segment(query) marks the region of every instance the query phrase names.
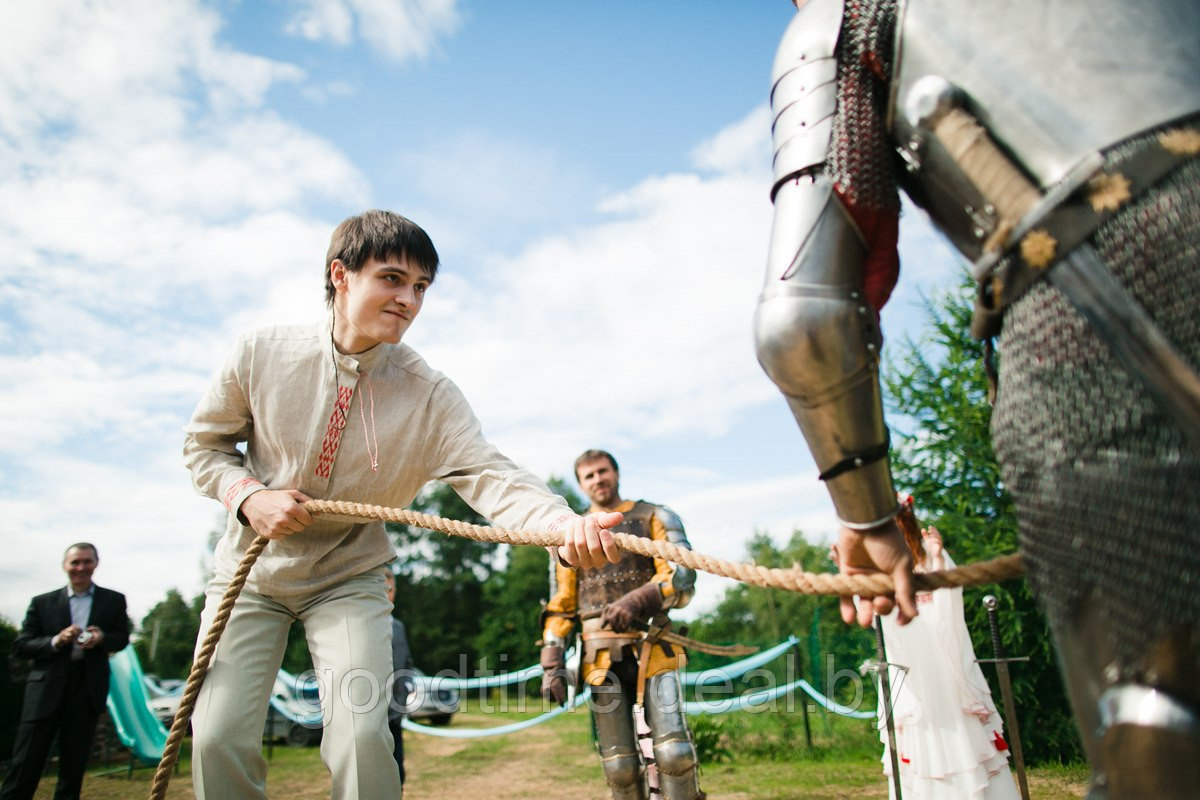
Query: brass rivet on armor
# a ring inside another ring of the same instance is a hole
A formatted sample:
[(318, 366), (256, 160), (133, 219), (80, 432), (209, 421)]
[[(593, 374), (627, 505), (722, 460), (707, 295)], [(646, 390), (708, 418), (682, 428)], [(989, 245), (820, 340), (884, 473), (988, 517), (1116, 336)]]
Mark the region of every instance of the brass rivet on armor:
[(1120, 173), (1109, 174), (1102, 173), (1093, 177), (1089, 182), (1089, 190), (1088, 199), (1093, 209), (1097, 214), (1106, 211), (1115, 211), (1124, 203), (1132, 197), (1130, 190), (1131, 182)]
[(1174, 155), (1193, 155), (1200, 154), (1200, 130), (1193, 128), (1176, 128), (1158, 135), (1159, 141), (1163, 148)]
[(1032, 269), (1044, 269), (1055, 259), (1057, 240), (1048, 232), (1043, 229), (1035, 229), (1027, 234), (1022, 240), (1020, 246), (1021, 257)]

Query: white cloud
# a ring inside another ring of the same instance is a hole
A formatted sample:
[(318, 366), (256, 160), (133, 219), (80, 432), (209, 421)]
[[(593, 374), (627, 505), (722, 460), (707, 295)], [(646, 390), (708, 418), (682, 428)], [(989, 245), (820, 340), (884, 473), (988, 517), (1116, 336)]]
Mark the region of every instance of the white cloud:
[(214, 504), (190, 491), (190, 484), (174, 448), (148, 448), (122, 464), (107, 464), (68, 456), (44, 455), (27, 458), (23, 464), (29, 482), (39, 484), (36, 494), (0, 499), (5, 525), (2, 538), (6, 556), (0, 577), (0, 614), (18, 622), (31, 596), (66, 584), (60, 565), (64, 548), (73, 541), (89, 541), (97, 545), (102, 563), (95, 577), (98, 583), (126, 592), (132, 617), (137, 621), (174, 586), (190, 597), (199, 591), (207, 555), (204, 533), (220, 523)]
[(345, 47), (354, 43), (356, 34), (376, 51), (397, 62), (425, 59), (434, 51), (440, 38), (452, 35), (459, 27), (461, 19), (456, 0), (304, 0), (302, 7), (284, 26), (287, 33), (313, 41), (326, 41)]
[[(183, 423), (237, 329), (260, 319), (261, 311), (320, 314), (321, 262), (330, 227), (307, 210), (324, 201), (365, 203), (368, 184), (341, 151), (261, 106), (271, 85), (303, 79), (298, 68), (233, 50), (217, 39), (223, 21), (209, 8), (192, 0), (101, 1), (72, 4), (8, 4), (0, 40), (0, 243), (8, 255), (0, 267), (0, 366), (13, 378), (0, 387), (0, 462), (5, 488), (0, 497), (0, 544), (6, 552), (0, 614), (19, 616), (29, 595), (61, 583), (61, 548), (70, 541), (95, 539), (105, 559), (97, 580), (130, 591), (131, 606), (138, 617), (172, 585), (197, 589), (205, 539), (220, 507), (195, 493), (180, 462)], [(312, 300), (305, 302), (283, 286), (307, 289)]]
[(771, 161), (772, 149), (769, 133), (771, 121), (770, 108), (764, 103), (739, 122), (729, 126), (693, 149), (691, 156), (694, 163), (702, 169), (722, 172), (731, 171), (756, 171)]
[[(441, 277), (410, 337), (419, 351), (463, 386), (492, 435), (514, 443), (536, 460), (533, 466), (558, 468), (579, 441), (611, 441), (625, 435), (648, 439), (686, 432), (717, 436), (754, 403), (775, 400), (774, 390), (755, 363), (749, 321), (760, 285), (770, 219), (764, 173), (737, 169), (704, 176), (684, 172), (651, 178), (602, 201), (603, 220), (597, 224), (533, 242), (514, 257), (492, 259), (475, 272), (472, 283), (444, 284)], [(533, 453), (532, 441), (544, 442), (552, 450)], [(754, 149), (762, 143), (748, 138), (745, 146)]]

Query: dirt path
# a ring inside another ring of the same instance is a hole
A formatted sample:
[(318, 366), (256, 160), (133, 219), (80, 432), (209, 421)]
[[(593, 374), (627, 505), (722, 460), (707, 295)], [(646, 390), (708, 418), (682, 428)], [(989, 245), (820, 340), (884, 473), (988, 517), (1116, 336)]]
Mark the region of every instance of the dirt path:
[[(464, 740), (405, 734), (407, 780), (404, 800), (432, 800), (452, 797), (485, 800), (517, 800), (568, 797), (584, 800), (604, 800), (608, 798), (598, 761), (592, 747), (565, 747), (560, 726), (549, 723), (529, 728), (518, 734), (488, 739)], [(460, 714), (455, 720), (456, 727), (484, 727), (495, 722), (482, 715)]]

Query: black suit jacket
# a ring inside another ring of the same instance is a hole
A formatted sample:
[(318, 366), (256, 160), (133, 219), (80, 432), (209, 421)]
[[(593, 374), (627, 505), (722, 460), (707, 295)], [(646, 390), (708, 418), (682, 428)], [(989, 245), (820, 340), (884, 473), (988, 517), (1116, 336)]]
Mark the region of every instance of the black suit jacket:
[[(27, 680), (22, 715), (22, 722), (43, 719), (54, 713), (62, 696), (72, 647), (54, 648), (53, 637), (72, 623), (67, 588), (61, 588), (32, 598), (22, 626), (13, 643), (13, 651), (18, 655), (34, 660)], [(84, 651), (84, 671), (89, 705), (94, 713), (99, 714), (105, 706), (109, 684), (108, 654), (122, 650), (129, 642), (130, 628), (124, 594), (94, 585), (94, 591), (88, 625), (98, 627), (103, 633), (103, 639), (97, 647)]]

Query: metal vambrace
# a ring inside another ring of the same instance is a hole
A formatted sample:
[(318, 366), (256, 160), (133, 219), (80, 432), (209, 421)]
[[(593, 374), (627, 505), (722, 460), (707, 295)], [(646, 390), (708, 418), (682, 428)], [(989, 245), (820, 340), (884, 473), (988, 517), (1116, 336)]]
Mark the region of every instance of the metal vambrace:
[(824, 170), (837, 103), (837, 64), (835, 56), (843, 12), (841, 0), (813, 0), (802, 7), (785, 34), (774, 63), (772, 95), (775, 186), (773, 193), (775, 211), (765, 284), (754, 319), (759, 362), (786, 397), (830, 493), (840, 522), (854, 529), (867, 529), (890, 520), (898, 508), (887, 459), (888, 435), (884, 424), (878, 376), (878, 349), (881, 342), (875, 312), (867, 303), (862, 288), (866, 245)]

